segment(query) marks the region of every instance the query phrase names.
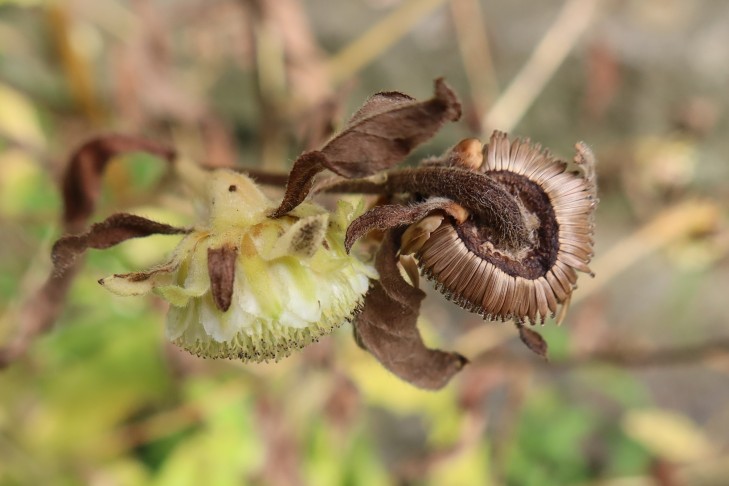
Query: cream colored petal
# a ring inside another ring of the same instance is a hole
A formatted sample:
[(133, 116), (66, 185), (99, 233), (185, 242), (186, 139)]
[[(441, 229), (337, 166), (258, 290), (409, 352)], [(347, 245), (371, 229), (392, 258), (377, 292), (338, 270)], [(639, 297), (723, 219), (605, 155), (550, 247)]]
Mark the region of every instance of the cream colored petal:
[[(292, 314), (298, 318), (291, 323), (293, 327), (302, 327), (302, 323), (315, 323), (321, 319), (321, 307), (317, 297), (317, 283), (309, 271), (294, 259), (287, 259), (279, 263), (271, 266), (271, 271), (278, 281), (280, 288), (284, 289), (285, 295), (285, 304), (284, 309), (287, 314)], [(282, 324), (286, 324), (283, 314), (280, 319)]]
[(231, 342), (236, 335), (253, 319), (252, 316), (246, 314), (235, 301), (233, 303), (227, 311), (223, 312), (218, 309), (209, 294), (200, 299), (201, 317), (201, 322), (206, 334), (207, 334), (214, 340), (218, 342)]
[(217, 170), (209, 177), (207, 190), (210, 201), (210, 208), (211, 226), (224, 231), (232, 226), (249, 225), (254, 224), (264, 218), (268, 211), (273, 208), (273, 204), (250, 178), (243, 174), (229, 170)]
[(185, 332), (189, 328), (200, 325), (199, 307), (197, 301), (193, 300), (189, 305), (182, 307), (170, 306), (167, 316), (166, 323), (166, 335), (169, 340), (174, 341), (180, 338)]
[(289, 227), (277, 240), (268, 254), (260, 254), (266, 260), (271, 260), (287, 256), (292, 256), (304, 259), (312, 258), (322, 245), (328, 226), (328, 213), (302, 218)]
[(182, 306), (187, 305), (189, 299), (202, 296), (209, 290), (210, 284), (207, 266), (207, 245), (201, 242), (195, 248), (191, 256), (184, 262), (180, 264), (177, 277), (177, 282), (170, 285), (158, 287), (156, 290), (161, 296), (175, 306)]
[(177, 268), (177, 262), (171, 262), (165, 265), (146, 272), (136, 272), (125, 274), (117, 274), (99, 280), (100, 284), (113, 293), (124, 296), (134, 296), (147, 294), (155, 288), (161, 286), (170, 285), (174, 280), (174, 272)]

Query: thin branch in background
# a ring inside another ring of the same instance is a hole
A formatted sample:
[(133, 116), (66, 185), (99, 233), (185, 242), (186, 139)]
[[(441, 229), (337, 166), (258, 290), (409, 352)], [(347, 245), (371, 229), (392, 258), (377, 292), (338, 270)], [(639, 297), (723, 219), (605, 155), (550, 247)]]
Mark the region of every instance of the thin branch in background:
[(261, 18), (253, 22), (252, 29), (254, 37), (256, 78), (257, 78), (259, 113), (260, 111), (261, 164), (265, 169), (277, 169), (282, 167), (285, 156), (285, 135), (283, 131), (282, 114), (282, 109), (287, 96), (287, 88), (283, 44), (269, 20), (265, 18), (265, 14), (261, 12)]
[(57, 47), (60, 60), (67, 79), (70, 91), (86, 117), (92, 124), (101, 124), (105, 116), (104, 111), (98, 99), (92, 73), (87, 61), (72, 42), (71, 33), (72, 26), (67, 9), (69, 4), (54, 2), (47, 7), (47, 15), (51, 33), (54, 40), (53, 44)]
[[(22, 356), (36, 337), (50, 328), (60, 314), (65, 304), (65, 297), (80, 267), (81, 262), (76, 262), (67, 268), (65, 272), (60, 275), (54, 274), (50, 275), (40, 288), (31, 295), (18, 309), (13, 321), (18, 323), (18, 330), (11, 341), (0, 348), (0, 369), (9, 365)], [(4, 316), (3, 321), (11, 321)]]
[(482, 133), (488, 134), (495, 128), (505, 131), (510, 131), (515, 127), (575, 46), (583, 33), (590, 27), (597, 16), (600, 0), (567, 0), (553, 23), (534, 49), (530, 57), (519, 72), (482, 119)]
[(261, 483), (276, 486), (296, 486), (303, 485), (302, 470), (302, 448), (298, 447), (296, 434), (292, 433), (294, 428), (289, 424), (281, 404), (264, 395), (257, 399), (255, 420), (259, 434), (264, 439), (265, 447), (265, 452), (263, 464), (258, 474)]
[[(261, 126), (261, 160), (263, 168), (274, 169), (284, 166), (287, 145), (286, 132), (287, 122), (304, 112), (309, 112), (317, 106), (326, 106), (325, 101), (332, 97), (332, 91), (324, 62), (300, 4), (299, 0), (283, 0), (279, 2), (256, 1), (248, 4), (247, 17), (253, 37), (254, 55)], [(318, 118), (309, 117), (309, 123), (329, 125), (331, 120)]]
[(672, 243), (699, 234), (707, 234), (716, 228), (720, 217), (720, 208), (710, 201), (688, 200), (677, 204), (662, 211), (647, 223), (603, 253), (591, 266), (597, 277), (580, 283), (580, 288), (573, 296), (573, 304), (599, 291), (620, 274), (638, 263), (647, 256), (658, 251)]
[(308, 111), (330, 98), (334, 94), (330, 81), (325, 62), (325, 55), (320, 47), (312, 30), (301, 0), (278, 0), (274, 2), (262, 2), (262, 8), (266, 10), (266, 15), (279, 37), (283, 47), (285, 72), (288, 91), (286, 111), (287, 115)]
[(465, 73), (469, 84), (471, 97), (474, 104), (477, 118), (481, 119), (498, 92), (498, 83), (496, 75), (487, 31), (480, 4), (478, 0), (450, 0), (451, 14)]
[(349, 90), (346, 85), (334, 90), (328, 73), (325, 54), (319, 45), (313, 32), (301, 0), (278, 0), (274, 2), (261, 2), (260, 7), (282, 45), (287, 90), (285, 94), (285, 102), (278, 108), (282, 117), (293, 130), (302, 148), (311, 150), (321, 147), (332, 134), (344, 99)]
[(0, 142), (6, 144), (8, 148), (14, 148), (26, 153), (39, 163), (39, 164), (43, 169), (53, 171), (56, 165), (55, 160), (42, 147), (34, 145), (27, 141), (16, 138), (12, 135), (1, 129), (0, 130)]
[[(482, 406), (488, 396), (496, 389), (509, 383), (510, 375), (505, 370), (495, 367), (490, 368), (469, 366), (462, 372), (458, 387), (458, 402), (459, 408), (462, 412), (459, 433), (455, 440), (446, 445), (438, 447), (432, 447), (421, 456), (413, 459), (408, 459), (395, 467), (397, 477), (401, 479), (403, 483), (408, 483), (425, 478), (435, 469), (446, 469), (463, 455), (471, 451), (481, 443), (482, 438), (490, 423), (493, 427), (493, 409)], [(523, 372), (531, 372), (524, 367)]]
[(356, 73), (375, 60), (407, 34), (413, 27), (444, 2), (446, 0), (409, 0), (395, 9), (364, 33), (329, 59), (328, 68), (332, 82), (336, 84), (353, 77)]
[(489, 350), (472, 359), (471, 363), (478, 366), (483, 366), (496, 364), (513, 366), (522, 365), (548, 372), (556, 370), (571, 370), (588, 366), (607, 365), (629, 368), (647, 368), (681, 366), (689, 364), (708, 364), (722, 359), (725, 363), (729, 355), (729, 338), (716, 339), (693, 345), (659, 349), (632, 348), (625, 346), (621, 346), (614, 349), (601, 349), (586, 354), (550, 360), (550, 366), (544, 366), (543, 360), (536, 359), (527, 354), (511, 351), (502, 347)]
[(285, 188), (288, 178), (288, 173), (274, 173), (267, 171), (254, 168), (244, 168), (242, 169), (238, 168), (238, 170), (246, 174), (258, 184), (274, 186), (275, 187)]

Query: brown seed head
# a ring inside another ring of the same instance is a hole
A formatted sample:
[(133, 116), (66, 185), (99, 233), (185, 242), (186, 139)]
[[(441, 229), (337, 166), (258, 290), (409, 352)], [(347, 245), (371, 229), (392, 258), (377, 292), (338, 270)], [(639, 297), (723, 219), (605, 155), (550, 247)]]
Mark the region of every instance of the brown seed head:
[(543, 322), (548, 315), (555, 316), (560, 305), (566, 305), (575, 286), (578, 271), (590, 273), (588, 264), (592, 256), (593, 238), (593, 214), (597, 203), (594, 173), (594, 158), (585, 144), (578, 144), (575, 161), (580, 171), (567, 171), (567, 164), (554, 158), (539, 146), (520, 139), (510, 142), (506, 134), (495, 131), (484, 151), (484, 163), (478, 169), (491, 177), (515, 198), (529, 234), (527, 239), (514, 244), (505, 241), (493, 233), (492, 227), (472, 214), (463, 222), (456, 221), (451, 217), (443, 218), (437, 228), (432, 228), (433, 220), (424, 220), (408, 229), (404, 243), (405, 250), (415, 251), (424, 274), (435, 282), (438, 289), (461, 306), (491, 319)]

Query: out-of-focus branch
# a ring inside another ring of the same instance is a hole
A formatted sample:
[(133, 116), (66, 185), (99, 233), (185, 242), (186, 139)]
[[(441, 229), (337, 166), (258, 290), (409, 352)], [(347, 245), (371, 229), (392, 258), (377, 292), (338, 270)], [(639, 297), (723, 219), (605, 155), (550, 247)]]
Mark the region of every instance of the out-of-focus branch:
[(285, 188), (288, 178), (288, 174), (284, 173), (279, 173), (253, 168), (239, 168), (238, 171), (243, 172), (256, 182), (263, 185), (268, 185), (282, 188)]
[(49, 329), (61, 313), (66, 295), (80, 267), (80, 261), (72, 265), (61, 275), (52, 274), (39, 289), (22, 304), (17, 313), (15, 320), (19, 325), (18, 330), (12, 340), (6, 345), (0, 348), (0, 369), (6, 367), (24, 354), (35, 337)]
[(42, 148), (23, 140), (18, 139), (0, 129), (0, 141), (7, 145), (10, 148), (15, 148), (28, 154), (41, 164), (44, 169), (53, 169), (55, 164), (53, 158)]
[(497, 100), (482, 120), (482, 129), (484, 134), (488, 134), (495, 128), (505, 131), (511, 131), (530, 107), (574, 47), (581, 36), (592, 23), (596, 16), (600, 0), (567, 0), (557, 18), (534, 49), (530, 57), (513, 80)]
[(465, 452), (471, 450), (479, 443), (487, 425), (487, 419), (483, 410), (467, 410), (463, 417), (463, 422), (461, 426), (459, 435), (454, 443), (446, 447), (429, 451), (424, 456), (406, 461), (395, 468), (396, 475), (406, 483), (426, 477), (431, 470), (440, 467), (444, 467), (451, 461), (455, 460)]
[(677, 204), (662, 211), (650, 221), (627, 237), (621, 240), (590, 265), (597, 278), (581, 280), (579, 289), (574, 294), (572, 300), (573, 304), (591, 295), (603, 287), (621, 273), (628, 269), (647, 256), (667, 246), (673, 242), (695, 235), (707, 233), (715, 229), (720, 217), (720, 211), (717, 205), (709, 201), (695, 200), (689, 200)]
[(328, 64), (330, 76), (333, 83), (337, 83), (348, 79), (379, 56), (408, 33), (410, 29), (446, 0), (408, 0), (331, 58)]
[(97, 124), (103, 121), (104, 111), (98, 100), (92, 75), (87, 61), (74, 45), (71, 39), (71, 22), (67, 8), (67, 4), (52, 1), (48, 8), (47, 13), (50, 30), (54, 40), (53, 44), (57, 47), (60, 60), (73, 96), (87, 118), (91, 122)]
[(609, 365), (630, 368), (642, 368), (676, 366), (691, 364), (706, 363), (719, 358), (729, 358), (729, 338), (723, 338), (693, 345), (660, 349), (652, 349), (619, 347), (619, 349), (599, 349), (583, 355), (569, 357), (552, 360), (545, 366), (544, 361), (526, 353), (511, 351), (500, 347), (488, 350), (471, 359), (471, 363), (478, 365), (503, 364), (512, 365), (523, 365), (544, 370), (567, 370), (597, 365)]
[(476, 109), (476, 115), (480, 119), (491, 102), (497, 94), (498, 86), (488, 36), (479, 0), (450, 0), (451, 13), (455, 32), (461, 57), (469, 84), (471, 97)]

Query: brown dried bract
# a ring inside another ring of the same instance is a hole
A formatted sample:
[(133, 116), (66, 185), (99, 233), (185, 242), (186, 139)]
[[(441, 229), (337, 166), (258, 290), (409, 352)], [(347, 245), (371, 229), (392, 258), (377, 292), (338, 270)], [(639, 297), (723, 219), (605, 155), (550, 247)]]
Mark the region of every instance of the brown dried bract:
[(452, 376), (465, 366), (468, 360), (459, 354), (430, 349), (425, 346), (417, 329), (417, 321), (420, 305), (425, 296), (422, 291), (409, 285), (402, 277), (397, 266), (397, 235), (392, 229), (386, 235), (376, 259), (376, 267), (380, 275), (380, 280), (375, 282), (366, 296), (363, 309), (354, 321), (355, 337), (359, 345), (371, 353), (389, 370), (402, 379), (424, 389), (439, 389), (446, 385)]
[(236, 260), (238, 255), (238, 249), (231, 245), (226, 245), (219, 248), (209, 248), (207, 255), (208, 274), (209, 274), (212, 296), (217, 308), (224, 312), (228, 310), (231, 304), (234, 285)]
[(547, 358), (548, 344), (541, 335), (535, 331), (522, 325), (524, 324), (517, 323), (517, 327), (519, 332), (519, 336), (522, 342), (532, 351), (539, 356), (545, 359)]
[(441, 78), (435, 81), (434, 97), (424, 102), (420, 102), (403, 93), (393, 92), (379, 93), (370, 98), (352, 118), (345, 128), (329, 142), (325, 146), (322, 150), (328, 161), (327, 167), (338, 174), (350, 178), (367, 176), (390, 168), (400, 162), (417, 146), (431, 138), (446, 121), (457, 121), (461, 115), (461, 108), (457, 97), (450, 88)]
[(280, 205), (271, 215), (272, 218), (278, 218), (288, 213), (302, 203), (311, 190), (314, 181), (314, 177), (325, 168), (326, 158), (320, 151), (313, 151), (301, 154), (296, 160), (287, 180), (286, 187), (286, 191)]

